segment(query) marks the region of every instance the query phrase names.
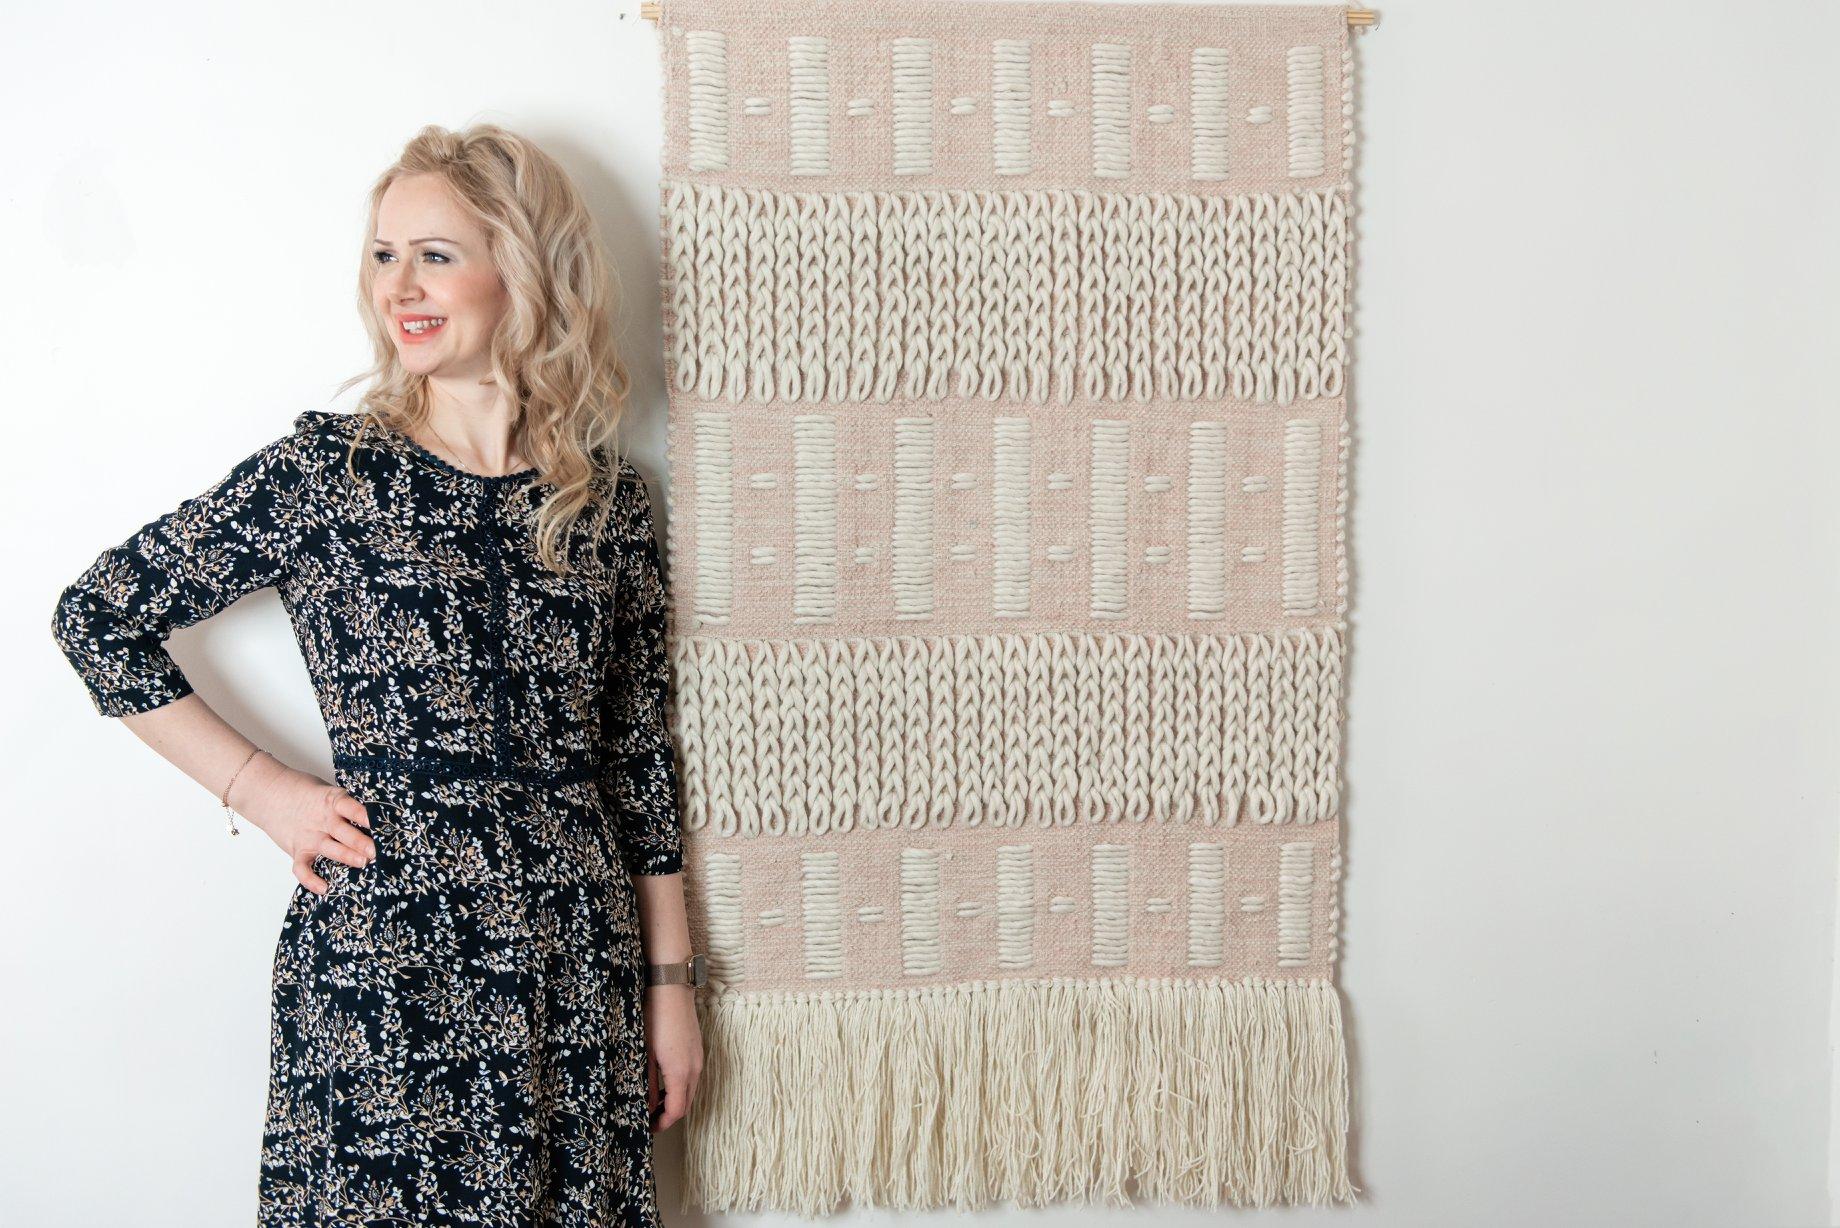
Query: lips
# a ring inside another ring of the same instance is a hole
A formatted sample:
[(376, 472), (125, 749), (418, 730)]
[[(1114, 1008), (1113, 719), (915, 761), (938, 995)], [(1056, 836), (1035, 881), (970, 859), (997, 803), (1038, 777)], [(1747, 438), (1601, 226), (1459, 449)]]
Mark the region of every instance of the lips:
[(412, 314), (404, 314), (396, 317), (396, 325), (399, 338), (406, 343), (416, 343), (425, 341), (445, 330), (446, 317), (434, 315)]

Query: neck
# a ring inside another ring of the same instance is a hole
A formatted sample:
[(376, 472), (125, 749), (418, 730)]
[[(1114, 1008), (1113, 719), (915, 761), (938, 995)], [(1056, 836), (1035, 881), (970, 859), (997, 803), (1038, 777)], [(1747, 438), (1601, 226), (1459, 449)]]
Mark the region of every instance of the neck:
[(430, 377), (427, 383), (430, 427), (436, 446), (449, 453), (461, 453), (448, 458), (467, 470), (489, 474), (514, 473), (528, 464), (516, 451), (513, 439), (514, 416), (511, 404), (495, 383)]

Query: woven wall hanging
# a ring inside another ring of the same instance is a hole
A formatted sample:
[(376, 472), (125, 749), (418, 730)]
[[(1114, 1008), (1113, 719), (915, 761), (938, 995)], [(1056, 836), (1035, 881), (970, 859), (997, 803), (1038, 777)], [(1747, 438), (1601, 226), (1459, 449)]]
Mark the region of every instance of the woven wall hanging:
[(666, 0), (661, 12), (666, 124), (661, 212), (669, 392), (671, 638), (692, 934), (712, 966), (701, 1008), (709, 1061), (687, 1124), (685, 1207), (823, 1212), (847, 1203), (908, 1208), (1138, 1199), (1206, 1204), (1349, 1201), (1347, 1080), (1338, 992), (1339, 798), (1345, 610), (1346, 347), (1353, 123), (1350, 34), (1342, 7)]

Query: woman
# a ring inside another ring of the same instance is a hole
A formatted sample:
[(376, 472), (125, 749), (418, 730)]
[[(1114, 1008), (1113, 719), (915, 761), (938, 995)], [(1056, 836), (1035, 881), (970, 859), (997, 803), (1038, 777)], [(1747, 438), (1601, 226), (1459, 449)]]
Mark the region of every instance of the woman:
[[(310, 411), (212, 487), (105, 552), (59, 597), (53, 632), (96, 704), (222, 800), (288, 853), (298, 880), (273, 964), (271, 1066), (259, 1185), (261, 1224), (656, 1225), (650, 1134), (683, 1117), (702, 1067), (693, 985), (649, 982), (693, 967), (683, 901), (675, 771), (666, 730), (665, 598), (646, 487), (614, 445), (628, 380), (613, 343), (605, 261), (591, 220), (565, 173), (542, 151), (494, 125), (422, 130), (374, 187), (360, 298), (378, 353), (356, 414)], [(281, 591), (333, 742), (336, 785), (295, 770), (260, 751), (211, 712), (161, 645), (168, 635), (267, 585)]]

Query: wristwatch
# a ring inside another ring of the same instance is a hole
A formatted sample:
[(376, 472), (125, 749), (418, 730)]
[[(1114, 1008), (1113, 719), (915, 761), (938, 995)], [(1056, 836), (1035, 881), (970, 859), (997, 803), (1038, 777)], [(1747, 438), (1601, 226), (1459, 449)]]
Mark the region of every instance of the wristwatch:
[(703, 988), (707, 982), (704, 954), (699, 952), (682, 961), (662, 964), (647, 964), (646, 985), (684, 984), (696, 988)]

